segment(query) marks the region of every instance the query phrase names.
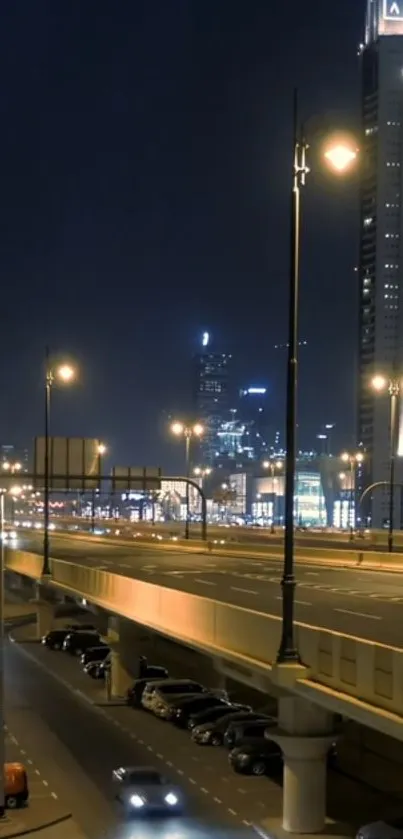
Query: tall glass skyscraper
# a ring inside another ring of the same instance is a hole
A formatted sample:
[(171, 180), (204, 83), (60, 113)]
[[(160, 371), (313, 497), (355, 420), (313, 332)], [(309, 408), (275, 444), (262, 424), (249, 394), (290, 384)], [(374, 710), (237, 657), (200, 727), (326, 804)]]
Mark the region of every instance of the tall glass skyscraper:
[(225, 353), (214, 352), (210, 347), (210, 338), (208, 333), (203, 333), (202, 350), (195, 355), (193, 370), (193, 396), (195, 419), (203, 423), (205, 430), (200, 442), (200, 454), (203, 465), (212, 465), (217, 450), (218, 434), (221, 424), (228, 419), (230, 405), (229, 378), (230, 364), (232, 356)]
[[(359, 282), (359, 372), (358, 441), (365, 449), (365, 459), (359, 472), (357, 483), (358, 495), (370, 484), (377, 481), (387, 481), (390, 450), (389, 398), (375, 394), (371, 387), (371, 379), (374, 374), (382, 374), (388, 377), (403, 374), (403, 251), (402, 177), (403, 161), (402, 133), (403, 121), (403, 0), (368, 0), (365, 36), (365, 42), (361, 47), (362, 71), (362, 103), (361, 196)], [(375, 490), (363, 510), (364, 517), (375, 527), (383, 527), (388, 519), (388, 486)], [(395, 504), (395, 526), (401, 525), (401, 505)], [(399, 450), (403, 453), (403, 439), (400, 433)], [(401, 481), (399, 460), (396, 480)]]

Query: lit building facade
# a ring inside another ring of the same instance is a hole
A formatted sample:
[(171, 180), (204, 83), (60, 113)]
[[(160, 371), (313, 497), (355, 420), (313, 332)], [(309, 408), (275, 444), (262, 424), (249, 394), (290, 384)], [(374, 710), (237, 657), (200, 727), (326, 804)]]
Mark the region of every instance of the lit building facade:
[[(358, 442), (365, 450), (365, 459), (357, 471), (357, 500), (366, 487), (375, 482), (388, 480), (390, 445), (389, 399), (371, 391), (371, 377), (378, 372), (386, 376), (399, 375), (403, 370), (403, 298), (403, 216), (402, 212), (403, 106), (403, 3), (399, 0), (368, 0), (365, 39), (361, 49), (362, 71), (362, 115), (360, 252), (359, 269), (359, 363)], [(374, 527), (384, 527), (388, 519), (388, 487), (381, 487), (370, 496), (362, 512), (363, 520)], [(395, 526), (401, 527), (401, 504), (395, 504)], [(396, 479), (402, 481), (401, 464), (398, 460)]]
[(209, 334), (204, 332), (202, 350), (194, 356), (193, 406), (196, 420), (202, 422), (205, 429), (199, 445), (201, 461), (208, 466), (213, 465), (218, 445), (218, 433), (222, 424), (228, 419), (230, 405), (229, 378), (232, 355), (211, 351)]

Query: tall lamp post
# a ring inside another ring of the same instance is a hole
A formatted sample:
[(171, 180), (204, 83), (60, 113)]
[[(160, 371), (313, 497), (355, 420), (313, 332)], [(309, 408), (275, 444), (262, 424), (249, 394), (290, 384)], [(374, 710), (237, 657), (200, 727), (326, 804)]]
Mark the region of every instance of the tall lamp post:
[(283, 461), (270, 459), (263, 461), (262, 465), (264, 469), (269, 469), (271, 478), (271, 486), (273, 498), (273, 515), (272, 519), (271, 532), (274, 533), (275, 531), (275, 527), (276, 511), (275, 507), (276, 507), (277, 494), (274, 489), (275, 471), (283, 468)]
[[(299, 662), (299, 657), (294, 638), (294, 594), (296, 582), (294, 572), (294, 510), (295, 476), (297, 448), (296, 441), (297, 411), (296, 399), (297, 393), (298, 341), (299, 287), (300, 263), (300, 192), (305, 183), (309, 169), (307, 163), (307, 153), (308, 145), (299, 125), (297, 91), (294, 95), (293, 122), (293, 152), (291, 201), (289, 295), (286, 415), (285, 513), (284, 559), (282, 582), (282, 635), (277, 658), (278, 663)], [(324, 149), (324, 159), (336, 172), (341, 173), (350, 167), (357, 156), (357, 152), (345, 138), (334, 138)]]
[(401, 393), (401, 385), (400, 381), (397, 377), (389, 378), (382, 375), (375, 375), (372, 379), (372, 386), (374, 390), (380, 393), (388, 391), (390, 399), (390, 445), (389, 468), (389, 510), (388, 533), (388, 551), (393, 553), (394, 508), (395, 482), (395, 465), (398, 442), (398, 403)]
[(47, 347), (45, 358), (46, 363), (45, 372), (45, 405), (44, 428), (45, 445), (44, 460), (44, 525), (43, 548), (43, 575), (50, 575), (49, 554), (49, 520), (50, 472), (50, 431), (51, 409), (51, 394), (53, 386), (56, 381), (61, 383), (68, 384), (75, 378), (75, 370), (70, 364), (62, 364), (52, 367), (49, 350)]
[(364, 457), (363, 452), (351, 453), (346, 451), (342, 453), (341, 458), (342, 462), (349, 464), (350, 470), (350, 480), (348, 510), (348, 524), (350, 535), (350, 540), (352, 540), (354, 535), (354, 525), (352, 520), (352, 516), (354, 507), (355, 477), (355, 472), (357, 464), (363, 463)]
[[(190, 479), (190, 448), (192, 437), (200, 438), (204, 432), (204, 428), (202, 424), (198, 422), (190, 425), (187, 425), (181, 422), (176, 421), (171, 424), (171, 429), (172, 433), (179, 437), (183, 436), (185, 439), (185, 452), (186, 478)], [(186, 486), (186, 510), (185, 533), (185, 539), (189, 540), (189, 483), (187, 479)]]
[[(22, 465), (19, 461), (13, 462), (7, 461), (2, 462), (2, 470), (10, 475), (14, 475), (19, 473), (22, 469)], [(16, 496), (12, 493), (10, 493), (12, 501), (11, 502), (11, 507), (12, 517), (14, 521), (15, 509), (14, 504)], [(4, 505), (4, 498), (2, 504)], [(4, 515), (4, 509), (3, 512)]]
[[(102, 457), (107, 453), (107, 446), (103, 443), (99, 443), (97, 449), (97, 469), (98, 475), (100, 480), (102, 473)], [(91, 515), (91, 532), (94, 533), (95, 529), (95, 514), (96, 492), (96, 488), (93, 488), (92, 492)], [(101, 488), (99, 483), (98, 490), (102, 489)]]

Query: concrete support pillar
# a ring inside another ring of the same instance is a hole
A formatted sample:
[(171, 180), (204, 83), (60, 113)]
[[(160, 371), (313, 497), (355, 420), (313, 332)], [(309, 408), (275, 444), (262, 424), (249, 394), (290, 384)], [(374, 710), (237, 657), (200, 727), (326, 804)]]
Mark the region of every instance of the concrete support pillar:
[(333, 715), (306, 701), (296, 698), (287, 697), (279, 699), (279, 728), (270, 733), (270, 737), (282, 748), (284, 765), (283, 790), (283, 827), (286, 831), (300, 834), (322, 832), (326, 818), (326, 789), (327, 755), (335, 736), (332, 732), (333, 724)]
[(39, 640), (53, 628), (54, 616), (54, 606), (50, 602), (41, 600), (35, 600), (36, 610), (36, 638)]
[(122, 698), (126, 697), (127, 690), (133, 683), (133, 677), (127, 670), (122, 661), (121, 653), (118, 646), (111, 647), (111, 661), (110, 684), (110, 698)]

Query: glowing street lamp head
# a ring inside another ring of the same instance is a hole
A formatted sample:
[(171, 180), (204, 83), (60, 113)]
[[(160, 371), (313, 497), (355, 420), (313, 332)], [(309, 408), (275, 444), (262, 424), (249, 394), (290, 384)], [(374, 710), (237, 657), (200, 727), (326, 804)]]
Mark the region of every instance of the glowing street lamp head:
[(196, 476), (200, 476), (202, 472), (202, 471), (201, 467), (195, 467), (193, 471)]
[(340, 472), (339, 475), (339, 479), (342, 481), (346, 479), (346, 473), (342, 472)]
[(98, 446), (97, 451), (99, 455), (103, 455), (106, 453), (107, 449), (106, 445), (102, 443), (101, 442)]
[(262, 464), (262, 465), (264, 469), (268, 469), (270, 466), (270, 462), (268, 460), (264, 460)]
[(364, 461), (364, 457), (363, 453), (357, 453), (355, 457), (355, 459), (357, 463), (361, 463)]
[(204, 428), (202, 424), (200, 423), (195, 423), (193, 427), (193, 433), (197, 436), (202, 436), (204, 432)]
[(22, 468), (22, 464), (19, 462), (15, 462), (12, 467), (13, 471), (20, 471)]
[(179, 436), (184, 433), (184, 427), (183, 423), (176, 421), (171, 424), (171, 430), (174, 435)]
[(341, 455), (341, 459), (343, 462), (347, 462), (350, 460), (350, 456), (348, 452), (343, 452)]
[(283, 465), (283, 464), (281, 460), (277, 460), (275, 463), (276, 468), (281, 469)]
[(377, 374), (373, 377), (371, 382), (372, 386), (376, 391), (380, 392), (386, 389), (388, 382), (386, 378), (382, 375)]
[(9, 471), (11, 468), (11, 464), (7, 461), (6, 461), (2, 463), (2, 469), (5, 471)]
[(65, 383), (71, 382), (75, 377), (75, 370), (71, 365), (67, 364), (62, 364), (56, 369), (55, 374), (58, 379)]
[(9, 491), (11, 496), (16, 497), (20, 496), (22, 493), (22, 487), (17, 485), (13, 486), (12, 486)]
[(331, 139), (327, 144), (324, 152), (324, 156), (327, 163), (334, 171), (341, 174), (351, 168), (357, 158), (357, 150), (351, 141), (339, 137)]

